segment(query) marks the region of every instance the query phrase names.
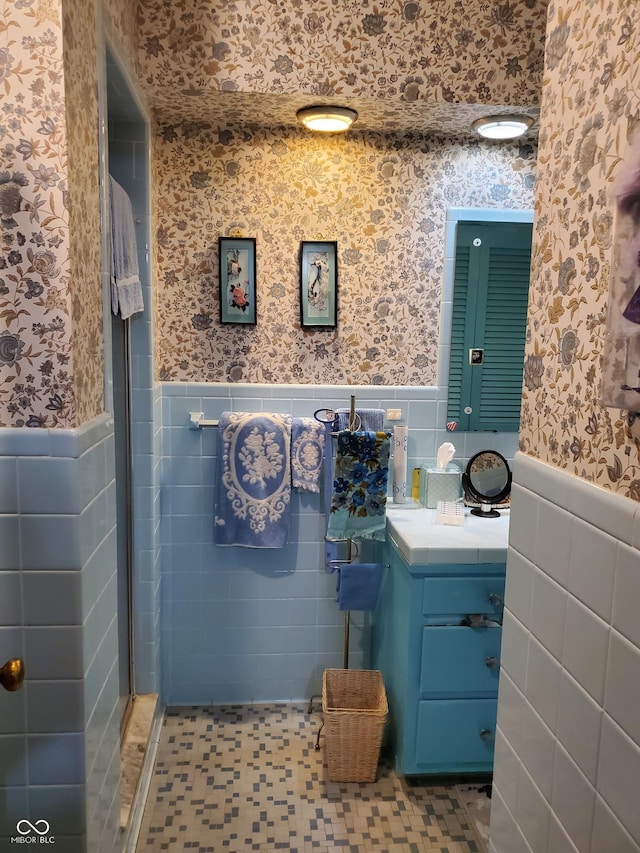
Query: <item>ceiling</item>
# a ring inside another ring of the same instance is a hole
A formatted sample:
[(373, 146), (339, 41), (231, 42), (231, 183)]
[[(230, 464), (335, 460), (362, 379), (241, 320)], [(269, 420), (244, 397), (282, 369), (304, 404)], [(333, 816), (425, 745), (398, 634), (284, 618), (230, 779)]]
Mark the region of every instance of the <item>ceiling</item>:
[(527, 136), (537, 137), (537, 121), (540, 109), (533, 107), (494, 107), (482, 104), (430, 103), (419, 102), (409, 103), (379, 99), (311, 98), (307, 95), (285, 95), (216, 91), (208, 89), (183, 89), (175, 92), (175, 103), (166, 97), (151, 106), (157, 121), (162, 124), (178, 124), (186, 121), (205, 122), (214, 127), (236, 126), (300, 128), (295, 113), (302, 107), (318, 104), (333, 104), (354, 108), (359, 114), (351, 132), (363, 131), (390, 134), (415, 133), (444, 136), (472, 136), (471, 126), (473, 121), (482, 116), (517, 112), (533, 117), (535, 122)]
[(425, 4), (362, 0), (255, 0), (236, 2), (224, 0), (141, 0), (138, 8), (139, 78), (158, 123), (204, 122), (213, 127), (299, 128), (295, 113), (302, 107), (331, 103), (355, 109), (360, 115), (351, 132), (470, 136), (473, 121), (483, 116), (519, 112), (535, 118), (529, 135), (536, 137), (544, 47), (547, 0), (525, 0), (521, 3), (505, 3), (500, 0), (441, 0)]

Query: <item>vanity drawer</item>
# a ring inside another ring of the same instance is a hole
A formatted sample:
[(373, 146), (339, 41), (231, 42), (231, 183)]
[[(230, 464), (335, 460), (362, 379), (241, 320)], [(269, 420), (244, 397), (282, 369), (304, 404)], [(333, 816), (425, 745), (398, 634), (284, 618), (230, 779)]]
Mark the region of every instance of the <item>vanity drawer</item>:
[(502, 617), (505, 583), (505, 577), (492, 575), (485, 577), (447, 578), (425, 578), (423, 584), (423, 615), (433, 616), (455, 614), (483, 614)]
[(497, 695), (500, 668), (499, 664), (502, 628), (498, 627), (485, 627), (479, 628), (448, 626), (428, 626), (423, 628), (420, 676), (420, 692), (425, 695), (455, 695), (478, 694)]
[(448, 700), (424, 700), (419, 703), (416, 742), (416, 760), (418, 764), (433, 765), (435, 769), (483, 765), (492, 766), (495, 736), (497, 699)]

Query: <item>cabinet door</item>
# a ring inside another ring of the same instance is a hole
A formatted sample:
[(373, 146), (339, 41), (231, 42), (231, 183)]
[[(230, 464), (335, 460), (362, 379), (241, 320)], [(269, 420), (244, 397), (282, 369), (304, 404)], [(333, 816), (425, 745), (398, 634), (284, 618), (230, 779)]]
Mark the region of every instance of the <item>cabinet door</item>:
[(501, 627), (485, 627), (479, 628), (448, 626), (428, 626), (423, 629), (420, 681), (420, 690), (423, 695), (458, 696), (485, 694), (491, 696), (497, 695), (501, 638)]
[(466, 699), (462, 700), (424, 700), (419, 703), (416, 745), (416, 759), (418, 764), (427, 765), (438, 771), (473, 769), (492, 766), (495, 734), (497, 699)]

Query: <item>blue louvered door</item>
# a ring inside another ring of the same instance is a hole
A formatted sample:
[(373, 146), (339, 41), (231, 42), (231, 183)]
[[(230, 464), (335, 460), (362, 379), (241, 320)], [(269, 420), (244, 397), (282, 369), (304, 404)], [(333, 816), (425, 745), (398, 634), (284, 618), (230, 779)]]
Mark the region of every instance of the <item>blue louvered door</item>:
[[(532, 226), (528, 223), (482, 223), (460, 222), (458, 226), (454, 283), (448, 407), (447, 420), (457, 420), (459, 430), (518, 431), (519, 423), (529, 282)], [(472, 359), (471, 350), (482, 353), (481, 359)]]

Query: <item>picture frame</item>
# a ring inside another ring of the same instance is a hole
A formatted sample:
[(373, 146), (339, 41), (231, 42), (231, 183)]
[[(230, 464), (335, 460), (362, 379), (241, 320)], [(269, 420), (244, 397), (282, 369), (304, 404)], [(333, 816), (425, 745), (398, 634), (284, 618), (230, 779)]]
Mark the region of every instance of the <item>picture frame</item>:
[(337, 327), (338, 280), (337, 241), (302, 241), (300, 247), (300, 308), (301, 326), (306, 329), (333, 328)]
[(224, 324), (234, 324), (257, 325), (256, 242), (255, 238), (219, 237), (219, 278), (220, 322)]

